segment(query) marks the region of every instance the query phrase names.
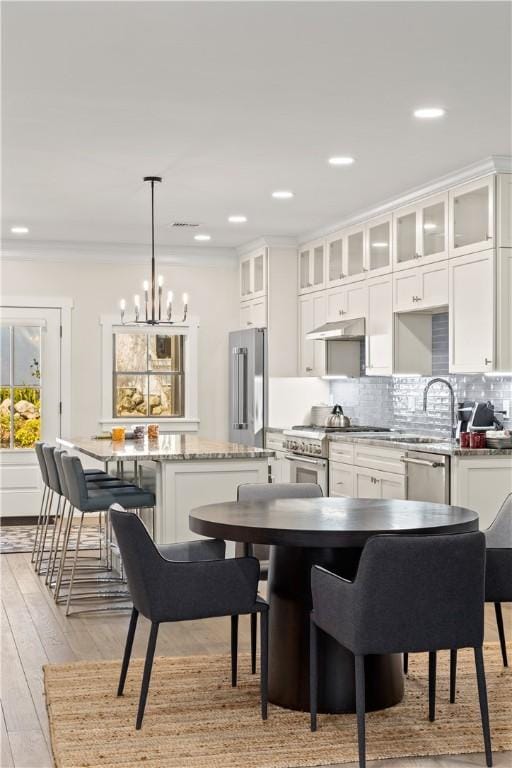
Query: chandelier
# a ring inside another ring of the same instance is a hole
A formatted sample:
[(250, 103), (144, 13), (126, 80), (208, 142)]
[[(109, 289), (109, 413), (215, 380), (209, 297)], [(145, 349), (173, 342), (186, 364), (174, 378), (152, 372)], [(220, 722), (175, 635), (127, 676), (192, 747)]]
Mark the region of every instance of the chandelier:
[(172, 325), (176, 323), (183, 323), (187, 320), (188, 304), (188, 294), (184, 292), (182, 296), (183, 308), (183, 316), (178, 320), (173, 320), (173, 292), (169, 290), (166, 297), (165, 312), (165, 318), (162, 320), (163, 296), (163, 289), (164, 279), (162, 275), (156, 275), (154, 228), (154, 184), (162, 182), (162, 177), (154, 176), (147, 176), (142, 180), (151, 184), (151, 294), (150, 290), (150, 283), (147, 279), (143, 281), (144, 303), (143, 317), (141, 317), (141, 299), (140, 294), (134, 294), (134, 320), (126, 320), (126, 299), (120, 299), (120, 307), (121, 321), (123, 325), (145, 324), (154, 325)]

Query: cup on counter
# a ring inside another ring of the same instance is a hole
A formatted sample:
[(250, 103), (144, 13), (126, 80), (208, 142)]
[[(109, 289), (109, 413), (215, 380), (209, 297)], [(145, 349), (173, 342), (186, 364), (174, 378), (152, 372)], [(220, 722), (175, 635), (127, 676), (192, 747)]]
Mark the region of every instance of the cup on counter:
[(159, 425), (157, 424), (149, 424), (148, 427), (148, 437), (150, 440), (154, 439), (158, 439), (159, 435)]
[(460, 435), (460, 448), (469, 448), (470, 446), (470, 433), (466, 431), (467, 432), (461, 432)]
[(116, 442), (119, 441), (123, 441), (125, 438), (125, 428), (123, 427), (115, 427), (113, 428), (112, 429), (112, 441)]
[(145, 430), (145, 426), (142, 424), (136, 424), (138, 425), (134, 425), (133, 430), (134, 439), (138, 440), (144, 438)]
[(486, 447), (486, 437), (485, 432), (470, 432), (470, 448), (475, 449), (481, 449)]

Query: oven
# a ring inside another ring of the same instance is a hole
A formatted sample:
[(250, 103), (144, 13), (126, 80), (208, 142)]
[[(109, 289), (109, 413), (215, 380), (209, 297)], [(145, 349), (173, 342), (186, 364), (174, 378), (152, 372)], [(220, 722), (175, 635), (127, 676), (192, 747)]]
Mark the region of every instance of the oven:
[(328, 459), (320, 457), (316, 458), (291, 453), (287, 453), (284, 458), (289, 462), (290, 470), (290, 474), (289, 481), (293, 483), (313, 483), (317, 484), (321, 487), (323, 495), (328, 497)]

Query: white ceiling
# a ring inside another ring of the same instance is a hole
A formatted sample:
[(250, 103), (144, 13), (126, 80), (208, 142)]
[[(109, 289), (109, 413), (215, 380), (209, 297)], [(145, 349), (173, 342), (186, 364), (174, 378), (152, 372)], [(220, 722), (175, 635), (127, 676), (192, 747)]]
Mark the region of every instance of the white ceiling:
[[(211, 246), (235, 246), (261, 235), (300, 235), (491, 154), (511, 154), (511, 6), (504, 2), (217, 3), (141, 2), (3, 2), (3, 208), (5, 237), (13, 224), (31, 227), (28, 239), (43, 240), (145, 243), (149, 236), (149, 199), (142, 175), (163, 174), (165, 183), (157, 190), (157, 237), (159, 244), (195, 245), (192, 230), (171, 230), (168, 225), (176, 220), (201, 222), (201, 231), (212, 235)], [(439, 104), (448, 110), (444, 120), (419, 122), (410, 115), (414, 107)], [(351, 168), (331, 168), (325, 160), (333, 154), (351, 154), (357, 161)], [(271, 191), (280, 188), (293, 189), (296, 197), (290, 201), (273, 201)], [(227, 215), (243, 213), (250, 219), (247, 225), (228, 225)]]

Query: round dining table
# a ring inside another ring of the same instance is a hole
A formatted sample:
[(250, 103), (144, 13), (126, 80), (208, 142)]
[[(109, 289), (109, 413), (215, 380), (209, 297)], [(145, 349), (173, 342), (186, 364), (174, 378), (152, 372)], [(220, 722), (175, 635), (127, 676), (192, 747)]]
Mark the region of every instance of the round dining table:
[[(198, 534), (242, 543), (270, 545), (270, 561), (268, 581), (269, 623), (269, 699), (272, 703), (295, 710), (309, 711), (309, 615), (312, 608), (310, 577), (312, 565), (320, 565), (345, 578), (355, 579), (361, 551), (369, 537), (380, 534), (456, 534), (478, 530), (478, 513), (465, 508), (417, 501), (318, 497), (303, 499), (280, 499), (264, 502), (227, 502), (201, 506), (191, 511), (189, 521), (191, 530)], [(319, 657), (318, 682), (318, 711), (326, 713), (355, 712), (354, 656), (321, 631), (318, 646)], [(366, 656), (366, 710), (375, 710), (395, 705), (402, 699), (404, 686), (402, 654)]]

